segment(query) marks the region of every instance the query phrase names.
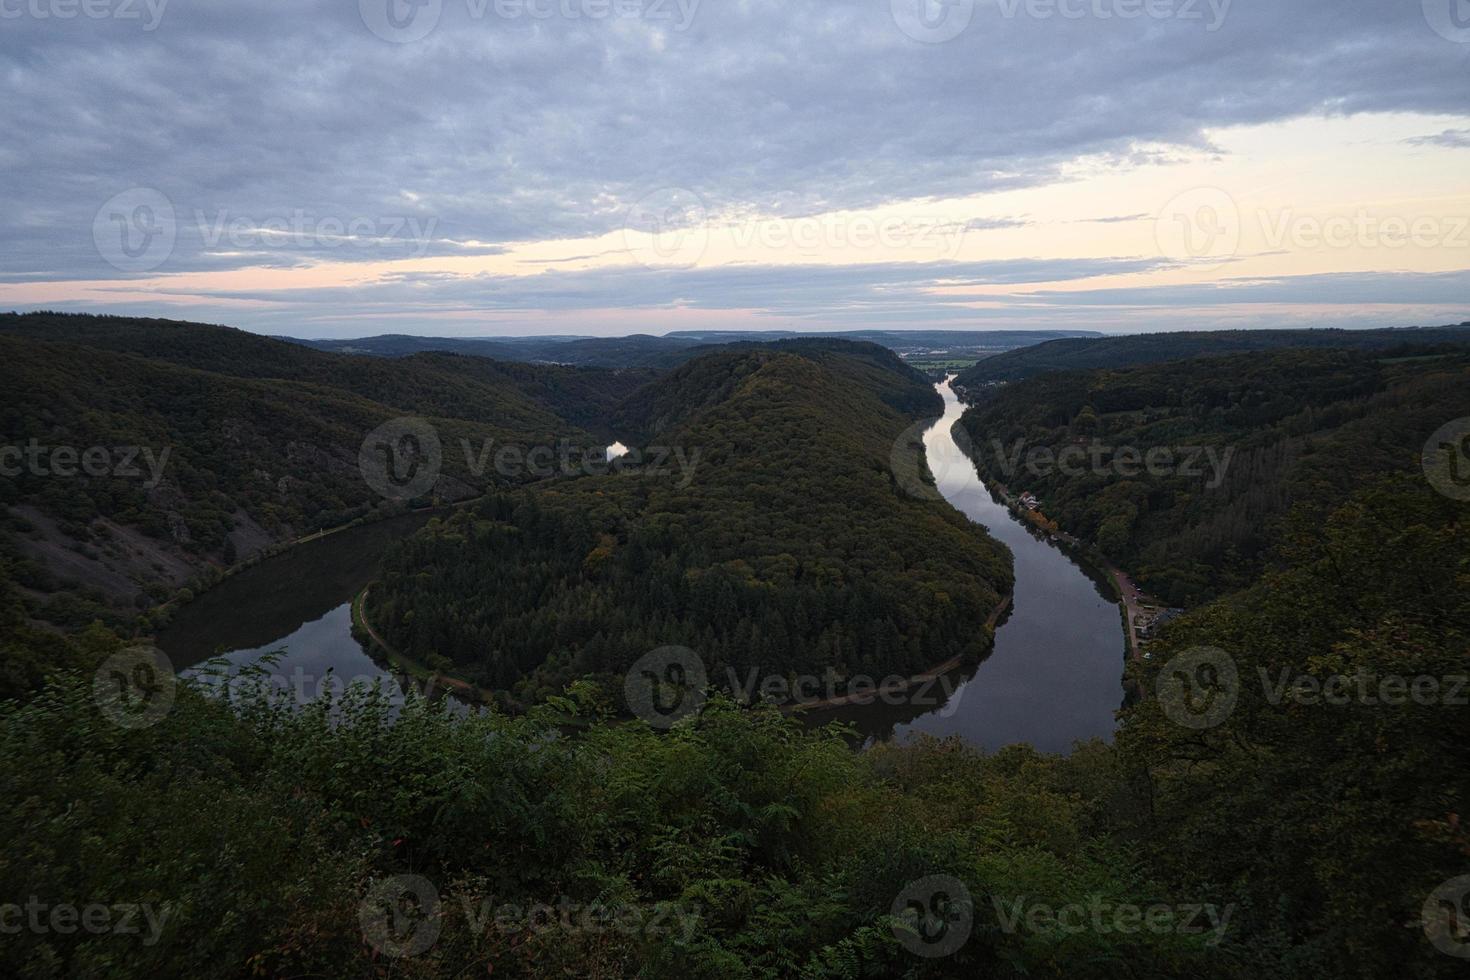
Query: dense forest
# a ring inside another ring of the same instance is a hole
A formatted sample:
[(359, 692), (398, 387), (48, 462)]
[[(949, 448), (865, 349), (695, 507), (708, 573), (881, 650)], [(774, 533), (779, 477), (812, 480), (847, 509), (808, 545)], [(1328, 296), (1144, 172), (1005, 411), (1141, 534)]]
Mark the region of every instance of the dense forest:
[(1234, 353), (1288, 349), (1355, 349), (1387, 352), (1409, 346), (1439, 345), (1446, 349), (1470, 345), (1470, 322), (1456, 326), (1359, 330), (1328, 329), (1189, 331), (1109, 337), (1053, 340), (1008, 351), (986, 359), (957, 375), (956, 389), (977, 390), (991, 384), (1017, 381), (1052, 371), (1120, 368)]
[[(362, 477), (359, 456), (365, 437), (391, 418), (419, 417), (436, 430), (442, 447), (441, 471), (422, 501), (469, 499), (491, 486), (513, 486), (527, 477), (479, 467), (483, 446), (572, 443), (585, 449), (607, 444), (606, 425), (612, 407), (651, 377), (648, 373), (511, 364), (445, 354), (426, 354), (397, 361), (329, 354), (227, 328), (175, 322), (35, 314), (0, 316), (0, 383), (8, 393), (0, 419), (18, 450), (36, 446), (35, 462), (8, 459), (0, 489), (6, 515), (0, 545), (35, 617), (71, 627), (99, 618), (119, 628), (195, 582), (274, 543), (387, 513), (414, 501), (388, 501)], [(91, 450), (97, 465), (82, 467), (80, 456)]]
[[(1288, 562), (1249, 591), (1204, 607), (1172, 627), (1165, 655), (1206, 643), (1237, 659), (1235, 711), (1210, 730), (1178, 725), (1163, 698), (1146, 698), (1124, 713), (1116, 745), (1086, 744), (1063, 758), (1016, 746), (985, 757), (952, 742), (852, 752), (836, 731), (810, 731), (770, 709), (745, 709), (720, 698), (668, 733), (602, 720), (599, 697), (577, 683), (547, 712), (455, 718), (413, 699), (398, 719), (367, 693), (302, 712), (243, 693), (228, 707), (184, 683), (156, 726), (114, 726), (92, 700), (91, 667), (122, 644), (99, 629), (67, 640), (25, 632), (13, 596), (2, 604), (9, 658), (22, 649), (52, 664), (42, 690), (0, 705), (1, 893), (46, 905), (82, 895), (146, 904), (136, 936), (29, 930), (0, 943), (2, 968), (14, 976), (248, 975), (803, 978), (926, 977), (1458, 977), (1464, 964), (1431, 946), (1418, 920), (1427, 895), (1466, 867), (1467, 715), (1444, 687), (1433, 701), (1331, 703), (1272, 699), (1277, 673), (1451, 677), (1465, 674), (1470, 571), (1465, 507), (1407, 480), (1358, 493), (1328, 518), (1296, 529)], [(945, 957), (927, 957), (894, 905), (905, 884), (934, 875), (962, 883), (970, 898), (954, 922), (964, 941)], [(385, 946), (375, 895), (411, 887), (417, 896)], [(1163, 909), (1153, 928), (1113, 926), (1117, 909)], [(1070, 927), (1035, 910), (1100, 916), (1106, 928)], [(557, 734), (568, 711), (588, 721), (575, 738)], [(1155, 662), (1137, 678), (1152, 690), (1163, 673)], [(520, 910), (551, 907), (537, 925)]]
[[(1162, 597), (1175, 604), (1192, 604), (1254, 582), (1293, 506), (1322, 515), (1375, 473), (1416, 471), (1426, 438), (1444, 423), (1470, 414), (1470, 354), (1392, 357), (1353, 351), (1290, 350), (1199, 359), (1130, 369), (1053, 373), (992, 390), (961, 421), (972, 454), (983, 474), (1017, 492), (1034, 492), (1046, 517), (1094, 546)], [(1161, 453), (1152, 467), (1146, 461), (1151, 450)], [(1063, 465), (1063, 452), (1074, 450), (1070, 465)]]
[[(283, 525), (351, 512), (363, 493), (313, 463), (270, 496), (230, 482), (257, 467), (291, 467), (290, 442), (356, 451), (362, 427), (434, 404), (445, 433), (502, 434), (480, 394), (534, 434), (566, 424), (555, 399), (580, 397), (636, 449), (677, 448), (692, 466), (493, 485), (480, 500), (439, 516), (390, 555), (371, 607), (395, 643), (512, 692), (518, 711), (448, 712), (411, 694), (402, 710), (365, 688), (300, 707), (266, 690), (159, 674), (135, 676), (153, 724), (121, 724), (109, 683), (148, 625), (81, 616), (65, 631), (39, 615), (36, 553), (0, 552), (0, 973), (24, 977), (148, 976), (858, 978), (1445, 978), (1464, 974), (1463, 908), (1430, 897), (1469, 869), (1470, 504), (1440, 493), (1416, 467), (1428, 434), (1469, 411), (1466, 355), (1284, 350), (1136, 369), (1059, 373), (1004, 387), (962, 422), (974, 440), (1234, 447), (1226, 479), (1097, 474), (1034, 488), (1046, 509), (1198, 603), (1126, 668), (1140, 695), (1121, 711), (1116, 739), (1049, 756), (1020, 744), (986, 755), (952, 740), (853, 751), (842, 728), (817, 728), (712, 691), (703, 711), (661, 731), (625, 717), (607, 688), (636, 650), (682, 642), (723, 663), (898, 672), (987, 648), (985, 619), (1011, 577), (1005, 550), (939, 501), (904, 491), (914, 421), (936, 411), (934, 392), (887, 350), (833, 341), (743, 345), (701, 356), (654, 380), (409, 356), (370, 398), (374, 370), (347, 356), (260, 347), (270, 366), (248, 361), (252, 337), (132, 322), (62, 339), (0, 333), (8, 440), (166, 440), (186, 465), (170, 478), (197, 519), (189, 538), (272, 503)], [(4, 482), (13, 539), (17, 515), (64, 513), (77, 528), (132, 527), (161, 504), (93, 481)], [(70, 902), (130, 926), (98, 931), (54, 916)], [(218, 434), (229, 417), (249, 423), (237, 444)], [(488, 382), (512, 370), (530, 370), (524, 388)], [(1127, 534), (1102, 530), (1126, 514)]]
[(621, 413), (628, 430), (672, 451), (666, 475), (613, 474), (539, 486), (531, 494), (493, 498), (431, 526), (390, 551), (368, 612), (395, 648), (421, 661), (443, 657), (470, 680), (533, 702), (588, 674), (616, 689), (630, 663), (651, 650), (671, 643), (696, 649), (721, 677), (758, 668), (764, 673), (877, 677), (909, 676), (956, 657), (973, 661), (989, 649), (984, 623), (1010, 588), (1009, 556), (1003, 547), (947, 505), (906, 494), (889, 467), (895, 443), (920, 417), (937, 414), (939, 400), (927, 382), (883, 348), (838, 342), (791, 341), (770, 347), (743, 346), (695, 360), (631, 398)]

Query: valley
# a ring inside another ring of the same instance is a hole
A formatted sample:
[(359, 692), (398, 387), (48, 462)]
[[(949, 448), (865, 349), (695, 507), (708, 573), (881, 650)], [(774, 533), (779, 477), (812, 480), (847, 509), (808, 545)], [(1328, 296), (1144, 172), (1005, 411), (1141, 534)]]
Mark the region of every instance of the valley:
[[(413, 964), (427, 977), (492, 963), (502, 976), (579, 973), (730, 976), (953, 976), (997, 971), (1044, 976), (1290, 976), (1281, 944), (1317, 937), (1302, 961), (1339, 976), (1450, 976), (1441, 952), (1400, 923), (1464, 860), (1463, 683), (1470, 576), (1454, 417), (1469, 415), (1466, 355), (1454, 346), (1292, 347), (1042, 374), (980, 389), (931, 379), (882, 345), (826, 337), (728, 343), (666, 368), (565, 368), (426, 351), (397, 357), (328, 353), (201, 324), (47, 318), (0, 321), (12, 446), (48, 447), (47, 464), (0, 476), (7, 516), (0, 552), (0, 790), (19, 804), (0, 816), (0, 887), (12, 894), (164, 894), (155, 944), (130, 959), (156, 973), (195, 973), (221, 962), (270, 974), (381, 974), (355, 916), (386, 879), (441, 897), (433, 958)], [(684, 910), (684, 935), (485, 931), (463, 910), (552, 894), (573, 902)], [(1055, 907), (1090, 902), (1216, 910), (1213, 931), (1076, 934), (1016, 928), (1010, 909), (1026, 895)], [(891, 918), (895, 884), (931, 876), (991, 899), (966, 907), (976, 933), (928, 970)], [(0, 950), (18, 974), (58, 957), (83, 970), (107, 955), (105, 937), (29, 933)], [(1129, 657), (1117, 592), (1131, 580), (1184, 611), (1147, 629), (1146, 657)], [(157, 480), (79, 462), (152, 446)]]

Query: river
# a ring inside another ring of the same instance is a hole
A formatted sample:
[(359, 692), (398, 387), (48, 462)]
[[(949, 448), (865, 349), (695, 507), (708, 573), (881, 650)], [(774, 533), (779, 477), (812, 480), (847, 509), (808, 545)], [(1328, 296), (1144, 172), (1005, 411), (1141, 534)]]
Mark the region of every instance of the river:
[(954, 691), (941, 706), (918, 708), (877, 703), (809, 713), (814, 717), (853, 724), (868, 744), (877, 740), (905, 740), (919, 732), (938, 737), (957, 736), (990, 750), (1025, 741), (1046, 752), (1067, 752), (1075, 740), (1110, 739), (1115, 727), (1114, 712), (1122, 705), (1126, 647), (1121, 613), (1105, 584), (1039, 532), (1019, 520), (993, 496), (951, 434), (964, 409), (947, 382), (936, 387), (946, 403), (944, 415), (924, 435), (926, 455), (939, 492), (952, 505), (1012, 549), (1015, 565), (1015, 588), (1011, 607), (997, 627), (993, 653), (976, 667), (952, 673), (942, 680)]
[[(947, 674), (931, 691), (952, 691), (924, 708), (876, 703), (804, 713), (810, 723), (841, 721), (855, 726), (861, 743), (910, 738), (917, 733), (958, 737), (991, 750), (1016, 742), (1028, 742), (1045, 751), (1066, 752), (1077, 739), (1112, 737), (1115, 710), (1121, 705), (1125, 646), (1120, 611), (1099, 582), (1054, 544), (1016, 519), (992, 496), (950, 434), (964, 409), (946, 383), (936, 387), (945, 400), (945, 415), (924, 434), (926, 452), (937, 487), (946, 500), (1012, 549), (1015, 559), (1015, 590), (1012, 606), (997, 628), (994, 652), (978, 666)], [(401, 690), (408, 682), (372, 659), (351, 633), (351, 600), (376, 574), (378, 563), (388, 545), (424, 525), (429, 516), (415, 514), (326, 536), (269, 559), (230, 578), (183, 608), (158, 638), (158, 645), (185, 674), (212, 657), (222, 656), (233, 668), (253, 663), (269, 652), (281, 654), (272, 674), (302, 701), (315, 697), (328, 683), (365, 679)]]

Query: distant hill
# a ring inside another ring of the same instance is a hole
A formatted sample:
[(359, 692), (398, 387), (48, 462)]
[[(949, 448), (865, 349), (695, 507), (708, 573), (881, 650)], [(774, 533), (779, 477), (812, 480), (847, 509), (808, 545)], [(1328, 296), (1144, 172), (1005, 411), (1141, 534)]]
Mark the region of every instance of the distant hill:
[(295, 340), (291, 342), (322, 351), (383, 357), (400, 357), (423, 352), (447, 352), (519, 362), (619, 368), (628, 367), (671, 367), (681, 362), (705, 344), (699, 340), (638, 335), (614, 338), (576, 337), (514, 338), (441, 338), (400, 335), (343, 340)]
[(656, 375), (651, 371), (610, 371), (545, 364), (532, 367), (515, 357), (500, 362), (484, 355), (462, 356), (427, 345), (397, 354), (408, 363), (386, 363), (383, 358), (334, 353), (221, 325), (159, 319), (48, 313), (0, 314), (0, 335), (46, 342), (72, 344), (235, 377), (316, 383), (340, 389), (413, 413), (511, 421), (521, 415), (529, 402), (539, 409), (603, 432), (611, 406)]
[(322, 351), (390, 357), (399, 357), (426, 351), (443, 351), (505, 360), (590, 366), (671, 368), (712, 348), (735, 343), (766, 343), (790, 340), (841, 340), (877, 344), (908, 357), (937, 351), (972, 359), (1060, 338), (1099, 338), (1102, 334), (1086, 331), (979, 331), (875, 330), (828, 333), (806, 333), (791, 331), (689, 331), (676, 331), (665, 336), (637, 335), (615, 338), (571, 337), (441, 338), (394, 335), (345, 340), (294, 340), (298, 343)]
[(1066, 338), (1103, 338), (1103, 334), (1096, 331), (1016, 330), (955, 331), (951, 330), (870, 330), (810, 333), (787, 331), (673, 331), (667, 338), (690, 339), (708, 343), (727, 343), (739, 341), (765, 341), (804, 338), (838, 339), (867, 342), (903, 351), (925, 348), (993, 351), (1008, 350)]
[(1113, 368), (1157, 363), (1203, 356), (1287, 348), (1325, 348), (1387, 350), (1406, 345), (1447, 344), (1470, 345), (1470, 322), (1456, 326), (1362, 330), (1322, 329), (1205, 331), (1148, 334), (1133, 336), (1053, 340), (992, 356), (961, 372), (954, 383), (960, 388), (972, 388), (989, 383), (1017, 381), (1050, 371)]

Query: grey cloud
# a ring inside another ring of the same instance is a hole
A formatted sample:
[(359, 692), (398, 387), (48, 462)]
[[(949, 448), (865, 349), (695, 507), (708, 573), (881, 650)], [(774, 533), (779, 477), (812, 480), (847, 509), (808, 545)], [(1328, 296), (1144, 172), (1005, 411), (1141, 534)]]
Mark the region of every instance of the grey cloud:
[(1003, 217), (974, 218), (965, 223), (964, 231), (980, 231), (1006, 229), (1030, 226), (1032, 221), (1023, 218)]
[[(229, 5), (172, 0), (154, 29), (122, 20), (8, 18), (0, 35), (0, 63), (8, 93), (0, 104), (6, 219), (0, 226), (0, 283), (106, 279), (256, 266), (283, 270), (314, 262), (494, 254), (513, 244), (615, 232), (637, 201), (664, 188), (687, 188), (714, 216), (772, 214), (791, 217), (905, 201), (921, 202), (1068, 180), (1068, 164), (1085, 154), (1127, 167), (1166, 166), (1187, 149), (1211, 152), (1207, 129), (1325, 113), (1418, 112), (1463, 115), (1470, 96), (1465, 50), (1431, 31), (1416, 4), (1345, 0), (1233, 4), (1218, 31), (1188, 21), (1006, 18), (993, 0), (979, 0), (971, 27), (948, 44), (919, 44), (896, 28), (888, 2), (703, 1), (683, 31), (678, 20), (473, 17), (478, 0), (445, 0), (438, 27), (421, 41), (397, 45), (371, 33), (353, 0), (234, 0)], [(507, 277), (422, 276), (342, 289), (221, 296), (200, 313), (289, 333), (293, 316), (338, 324), (469, 311), (689, 308), (880, 323), (1043, 316), (1017, 300), (998, 313), (930, 292), (934, 285), (1020, 284), (1097, 275), (1078, 263), (1018, 264), (784, 270), (762, 267), (678, 273), (628, 269)], [(156, 188), (175, 208), (177, 240), (161, 264), (140, 273), (108, 264), (92, 238), (101, 205), (131, 188)], [(213, 218), (222, 214), (264, 225), (301, 213), (329, 222), (325, 235), (211, 243)], [(1071, 317), (1070, 299), (1036, 296), (1047, 317)], [(330, 228), (363, 220), (379, 233), (337, 240)], [(968, 222), (976, 230), (1016, 227), (1027, 219), (997, 216)], [(1420, 138), (1425, 145), (1464, 145), (1464, 129)], [(398, 219), (433, 230), (415, 237), (388, 233)], [(1109, 260), (1096, 268), (1147, 269), (1146, 260)], [(1227, 287), (1233, 302), (1270, 286)], [(1209, 301), (1204, 289), (1174, 301)]]
[[(895, 27), (887, 0), (843, 4), (778, 2), (700, 3), (687, 30), (651, 19), (474, 18), (467, 0), (445, 0), (438, 29), (414, 44), (391, 44), (368, 31), (354, 2), (237, 0), (229, 5), (170, 3), (155, 31), (117, 21), (7, 20), (0, 48), (9, 93), (0, 110), (5, 132), (26, 134), (24, 147), (0, 151), (12, 199), (1, 267), (12, 280), (46, 270), (106, 272), (91, 243), (92, 220), (101, 203), (128, 187), (157, 187), (182, 213), (226, 211), (263, 220), (302, 211), (339, 217), (435, 219), (443, 240), (504, 244), (616, 230), (633, 201), (661, 187), (688, 187), (717, 214), (745, 209), (787, 216), (1046, 183), (1081, 153), (1144, 165), (1169, 155), (1154, 145), (1207, 148), (1203, 129), (1321, 112), (1401, 111), (1462, 113), (1470, 87), (1463, 51), (1430, 31), (1415, 5), (1303, 0), (1289, 5), (1235, 3), (1218, 31), (1185, 21), (1008, 18), (982, 1), (967, 32), (945, 45), (918, 44)], [(246, 249), (211, 255), (195, 238), (183, 236), (164, 271), (255, 264), (262, 257)], [(306, 257), (340, 258), (323, 248), (302, 250)], [(295, 252), (266, 262), (291, 265)]]
[(1054, 305), (1095, 306), (1156, 306), (1189, 307), (1250, 304), (1303, 304), (1348, 306), (1438, 304), (1470, 311), (1470, 270), (1442, 273), (1372, 272), (1338, 273), (1260, 278), (1232, 278), (1206, 284), (1065, 291), (1045, 289), (1023, 293), (1028, 297)]
[(1410, 145), (1427, 146), (1437, 146), (1451, 148), (1465, 148), (1470, 147), (1470, 129), (1449, 129), (1437, 134), (1411, 138), (1405, 141)]
[(1136, 214), (1077, 219), (1077, 223), (1098, 223), (1102, 224), (1125, 223), (1148, 219), (1152, 219), (1154, 216), (1147, 213), (1138, 213)]

